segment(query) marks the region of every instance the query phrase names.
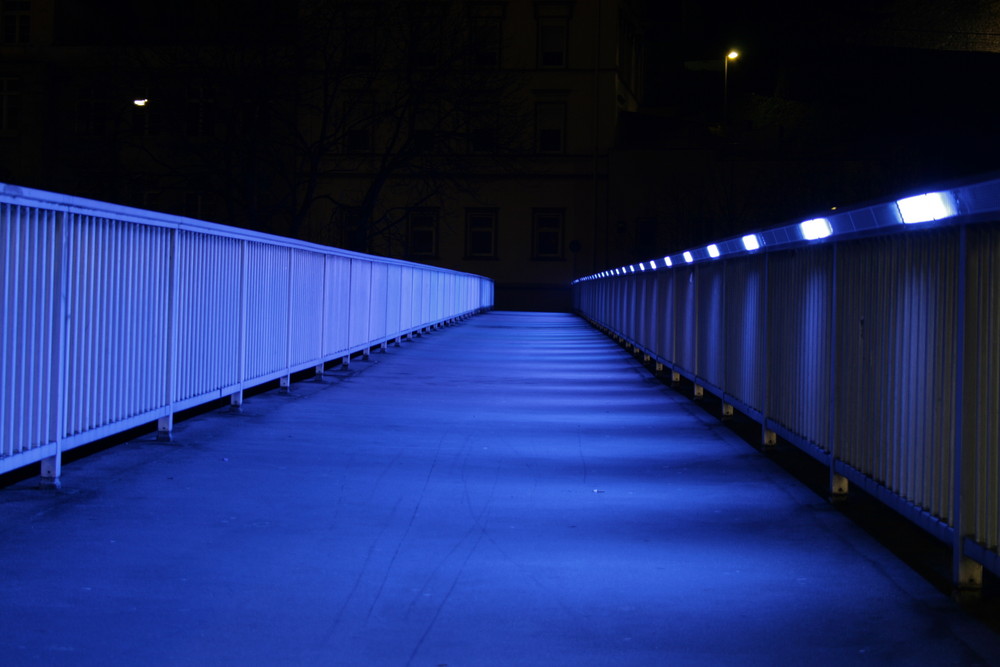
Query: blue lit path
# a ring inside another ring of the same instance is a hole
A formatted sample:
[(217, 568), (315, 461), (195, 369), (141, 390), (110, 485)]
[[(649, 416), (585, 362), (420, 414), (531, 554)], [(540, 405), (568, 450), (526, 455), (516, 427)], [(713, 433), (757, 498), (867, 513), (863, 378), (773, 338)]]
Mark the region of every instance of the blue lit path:
[(273, 392), (247, 399), (243, 416), (218, 411), (179, 423), (172, 446), (143, 439), (65, 466), (62, 492), (35, 490), (33, 480), (0, 491), (0, 663), (7, 665), (450, 665), (1000, 665), (998, 640), (825, 503), (698, 409), (657, 381), (622, 349), (571, 315), (498, 312), (482, 315), (327, 375), (328, 383), (299, 382), (288, 396)]

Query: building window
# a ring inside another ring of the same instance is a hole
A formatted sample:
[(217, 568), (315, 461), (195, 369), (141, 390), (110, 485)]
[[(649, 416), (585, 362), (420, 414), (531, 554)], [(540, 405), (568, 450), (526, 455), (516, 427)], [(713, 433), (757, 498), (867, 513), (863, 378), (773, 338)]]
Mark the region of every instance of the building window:
[(482, 69), (497, 69), (500, 65), (501, 60), (502, 26), (501, 20), (497, 18), (479, 18), (474, 20), (471, 32), (471, 42), (473, 63), (475, 67)]
[(439, 140), (442, 135), (443, 121), (445, 114), (440, 105), (436, 103), (421, 104), (413, 110), (412, 123), (412, 128), (410, 132), (410, 148), (421, 153), (431, 152), (440, 147)]
[(566, 104), (561, 102), (538, 102), (536, 106), (536, 143), (537, 151), (541, 153), (562, 153), (565, 149)]
[(447, 4), (440, 2), (419, 2), (409, 6), (411, 26), (409, 64), (419, 68), (431, 68), (436, 67), (441, 63), (443, 47), (449, 42), (445, 34), (445, 21), (447, 14)]
[(538, 28), (538, 66), (542, 68), (565, 68), (567, 64), (567, 48), (568, 24), (566, 19), (560, 18), (539, 19)]
[(375, 66), (378, 43), (378, 32), (376, 28), (378, 21), (378, 14), (374, 5), (366, 3), (348, 3), (341, 8), (343, 33), (340, 39), (342, 50), (342, 61), (345, 67), (362, 70), (370, 69)]
[(87, 88), (81, 92), (77, 106), (76, 125), (79, 135), (96, 137), (106, 135), (109, 129), (107, 125), (109, 116), (109, 106), (106, 99), (97, 91), (92, 88)]
[(343, 142), (344, 150), (349, 153), (365, 153), (373, 151), (374, 141), (374, 105), (365, 95), (359, 94), (345, 103), (343, 110), (344, 127), (343, 132)]
[(413, 257), (436, 257), (438, 253), (438, 228), (439, 214), (437, 209), (427, 208), (419, 208), (408, 211), (407, 248), (407, 255)]
[(497, 227), (497, 210), (492, 208), (466, 209), (466, 257), (470, 259), (497, 259), (496, 243)]
[(505, 14), (505, 5), (501, 3), (478, 3), (468, 5), (470, 25), (469, 37), (472, 65), (481, 69), (496, 69), (500, 67), (502, 48), (502, 27)]
[(499, 148), (498, 138), (499, 134), (499, 118), (495, 109), (487, 107), (482, 104), (476, 104), (467, 111), (468, 148), (471, 153), (482, 153), (491, 154), (497, 152)]
[(0, 32), (3, 44), (28, 44), (30, 39), (30, 0), (1, 0), (2, 4), (2, 14), (0, 14)]
[(625, 86), (635, 94), (640, 95), (644, 62), (644, 50), (639, 32), (631, 21), (623, 14), (620, 19), (619, 28), (618, 51), (619, 75)]
[(534, 209), (533, 214), (532, 239), (532, 260), (558, 260), (563, 259), (563, 244), (565, 213), (564, 209)]
[(20, 104), (20, 82), (17, 78), (9, 77), (0, 77), (0, 131), (7, 132), (17, 129), (19, 116)]
[(211, 115), (213, 94), (209, 86), (196, 84), (190, 86), (188, 90), (185, 123), (186, 134), (193, 137), (208, 136), (212, 134), (213, 120)]

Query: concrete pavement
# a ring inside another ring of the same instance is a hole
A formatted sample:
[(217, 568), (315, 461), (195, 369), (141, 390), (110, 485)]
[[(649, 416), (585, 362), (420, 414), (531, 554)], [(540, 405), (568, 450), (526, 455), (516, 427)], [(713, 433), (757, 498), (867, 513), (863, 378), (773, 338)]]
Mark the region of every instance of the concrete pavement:
[(242, 416), (222, 410), (178, 423), (173, 445), (142, 438), (65, 466), (62, 491), (37, 490), (33, 479), (0, 490), (0, 665), (449, 665), (1000, 665), (1000, 641), (815, 494), (662, 384), (612, 342), (569, 314), (487, 313), (329, 374), (326, 383), (298, 382), (289, 395), (269, 392), (247, 399)]

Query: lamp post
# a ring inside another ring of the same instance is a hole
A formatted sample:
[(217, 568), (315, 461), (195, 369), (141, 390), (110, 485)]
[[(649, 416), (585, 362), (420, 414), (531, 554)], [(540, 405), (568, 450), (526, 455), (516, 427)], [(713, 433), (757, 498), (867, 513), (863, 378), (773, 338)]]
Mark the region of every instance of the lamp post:
[(735, 61), (740, 55), (738, 51), (734, 50), (730, 50), (726, 55), (724, 59), (724, 104), (723, 127), (725, 127), (728, 117), (728, 65), (730, 61)]

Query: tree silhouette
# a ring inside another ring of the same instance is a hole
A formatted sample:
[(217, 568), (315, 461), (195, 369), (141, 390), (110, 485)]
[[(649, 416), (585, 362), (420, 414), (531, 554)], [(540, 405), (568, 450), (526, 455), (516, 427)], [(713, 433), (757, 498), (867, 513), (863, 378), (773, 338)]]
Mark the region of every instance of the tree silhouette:
[(303, 0), (290, 15), (241, 25), (238, 40), (204, 28), (190, 47), (136, 47), (133, 57), (148, 80), (156, 80), (178, 92), (169, 115), (183, 118), (183, 141), (165, 142), (136, 141), (164, 179), (174, 178), (226, 204), (226, 222), (347, 246), (358, 251), (390, 253), (399, 245), (406, 211), (429, 202), (443, 193), (474, 189), (469, 172), (512, 172), (530, 139), (526, 105), (518, 98), (519, 74), (502, 66), (498, 17), (473, 15), (459, 3), (351, 2), (340, 0)]

